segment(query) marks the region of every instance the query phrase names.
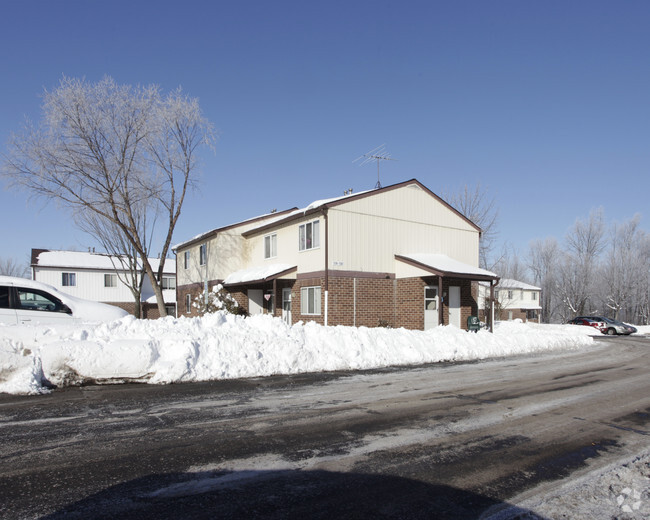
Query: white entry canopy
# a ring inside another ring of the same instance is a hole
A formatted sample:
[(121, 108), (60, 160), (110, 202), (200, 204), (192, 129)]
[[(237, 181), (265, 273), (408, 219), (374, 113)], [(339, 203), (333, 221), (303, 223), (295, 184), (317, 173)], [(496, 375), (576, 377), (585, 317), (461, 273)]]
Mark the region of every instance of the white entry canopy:
[(494, 273), (459, 261), (451, 258), (443, 254), (432, 254), (423, 253), (419, 254), (395, 255), (395, 259), (438, 276), (468, 279), (479, 281), (487, 281), (498, 280), (499, 276)]
[(269, 264), (271, 265), (258, 266), (240, 270), (232, 273), (224, 279), (223, 284), (227, 286), (265, 282), (276, 279), (296, 271), (297, 266), (288, 264)]

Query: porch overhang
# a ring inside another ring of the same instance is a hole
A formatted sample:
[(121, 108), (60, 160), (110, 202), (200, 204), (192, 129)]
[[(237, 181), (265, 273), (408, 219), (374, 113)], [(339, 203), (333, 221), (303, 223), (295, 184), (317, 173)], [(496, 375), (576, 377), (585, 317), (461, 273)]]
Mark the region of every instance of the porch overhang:
[(269, 264), (271, 265), (258, 266), (236, 271), (228, 275), (223, 281), (223, 285), (227, 287), (232, 287), (257, 284), (275, 280), (279, 278), (287, 277), (297, 271), (297, 266), (288, 264)]
[[(438, 294), (442, 294), (443, 284), (442, 282), (444, 278), (450, 278), (470, 280), (470, 281), (489, 282), (490, 286), (490, 301), (493, 301), (494, 295), (494, 288), (500, 278), (497, 274), (459, 261), (451, 258), (443, 254), (438, 254), (420, 253), (422, 254), (395, 255), (395, 259), (415, 269), (414, 270), (423, 274), (431, 274), (438, 277)], [(443, 312), (443, 305), (438, 306), (438, 322), (442, 324)], [(493, 332), (493, 318), (490, 321), (490, 331)]]
[(443, 254), (417, 254), (399, 255), (395, 254), (395, 259), (434, 275), (442, 277), (450, 277), (475, 281), (479, 281), (498, 282), (500, 278), (497, 274), (453, 259)]

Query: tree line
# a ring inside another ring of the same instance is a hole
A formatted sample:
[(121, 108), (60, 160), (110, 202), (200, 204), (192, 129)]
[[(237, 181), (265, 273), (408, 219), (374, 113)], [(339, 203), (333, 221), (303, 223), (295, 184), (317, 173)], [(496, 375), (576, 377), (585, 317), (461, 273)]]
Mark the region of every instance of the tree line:
[(511, 250), (504, 253), (493, 269), (503, 277), (526, 281), (541, 288), (541, 319), (547, 323), (561, 323), (580, 315), (602, 315), (634, 324), (648, 324), (650, 320), (650, 235), (640, 228), (640, 216), (636, 215), (623, 223), (606, 224), (603, 209), (595, 209), (587, 217), (577, 219), (561, 242), (552, 237), (532, 241), (525, 256)]

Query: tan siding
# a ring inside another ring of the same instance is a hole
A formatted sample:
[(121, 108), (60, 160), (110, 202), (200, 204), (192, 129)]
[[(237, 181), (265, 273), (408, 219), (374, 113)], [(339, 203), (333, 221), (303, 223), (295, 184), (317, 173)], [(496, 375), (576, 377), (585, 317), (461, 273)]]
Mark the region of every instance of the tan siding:
[(394, 254), (442, 253), (467, 264), (478, 266), (478, 231), (461, 217), (418, 187), (406, 187), (372, 197), (368, 197), (332, 208), (329, 213), (330, 225), (330, 269), (379, 272), (394, 272)]

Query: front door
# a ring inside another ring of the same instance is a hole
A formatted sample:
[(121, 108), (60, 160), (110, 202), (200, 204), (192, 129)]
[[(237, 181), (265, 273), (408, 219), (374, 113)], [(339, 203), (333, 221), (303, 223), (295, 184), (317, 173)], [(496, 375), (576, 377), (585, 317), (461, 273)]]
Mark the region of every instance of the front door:
[(461, 324), (460, 301), (461, 300), (460, 293), (460, 286), (449, 286), (449, 324), (454, 326), (460, 328)]
[(284, 288), (282, 291), (282, 318), (288, 325), (292, 325), (291, 306), (291, 288)]
[(438, 286), (426, 286), (424, 292), (424, 329), (426, 330), (438, 326), (438, 308), (439, 304), (438, 291)]
[(264, 309), (263, 302), (263, 291), (256, 289), (248, 289), (249, 309), (249, 314), (252, 316), (258, 314), (262, 314)]

